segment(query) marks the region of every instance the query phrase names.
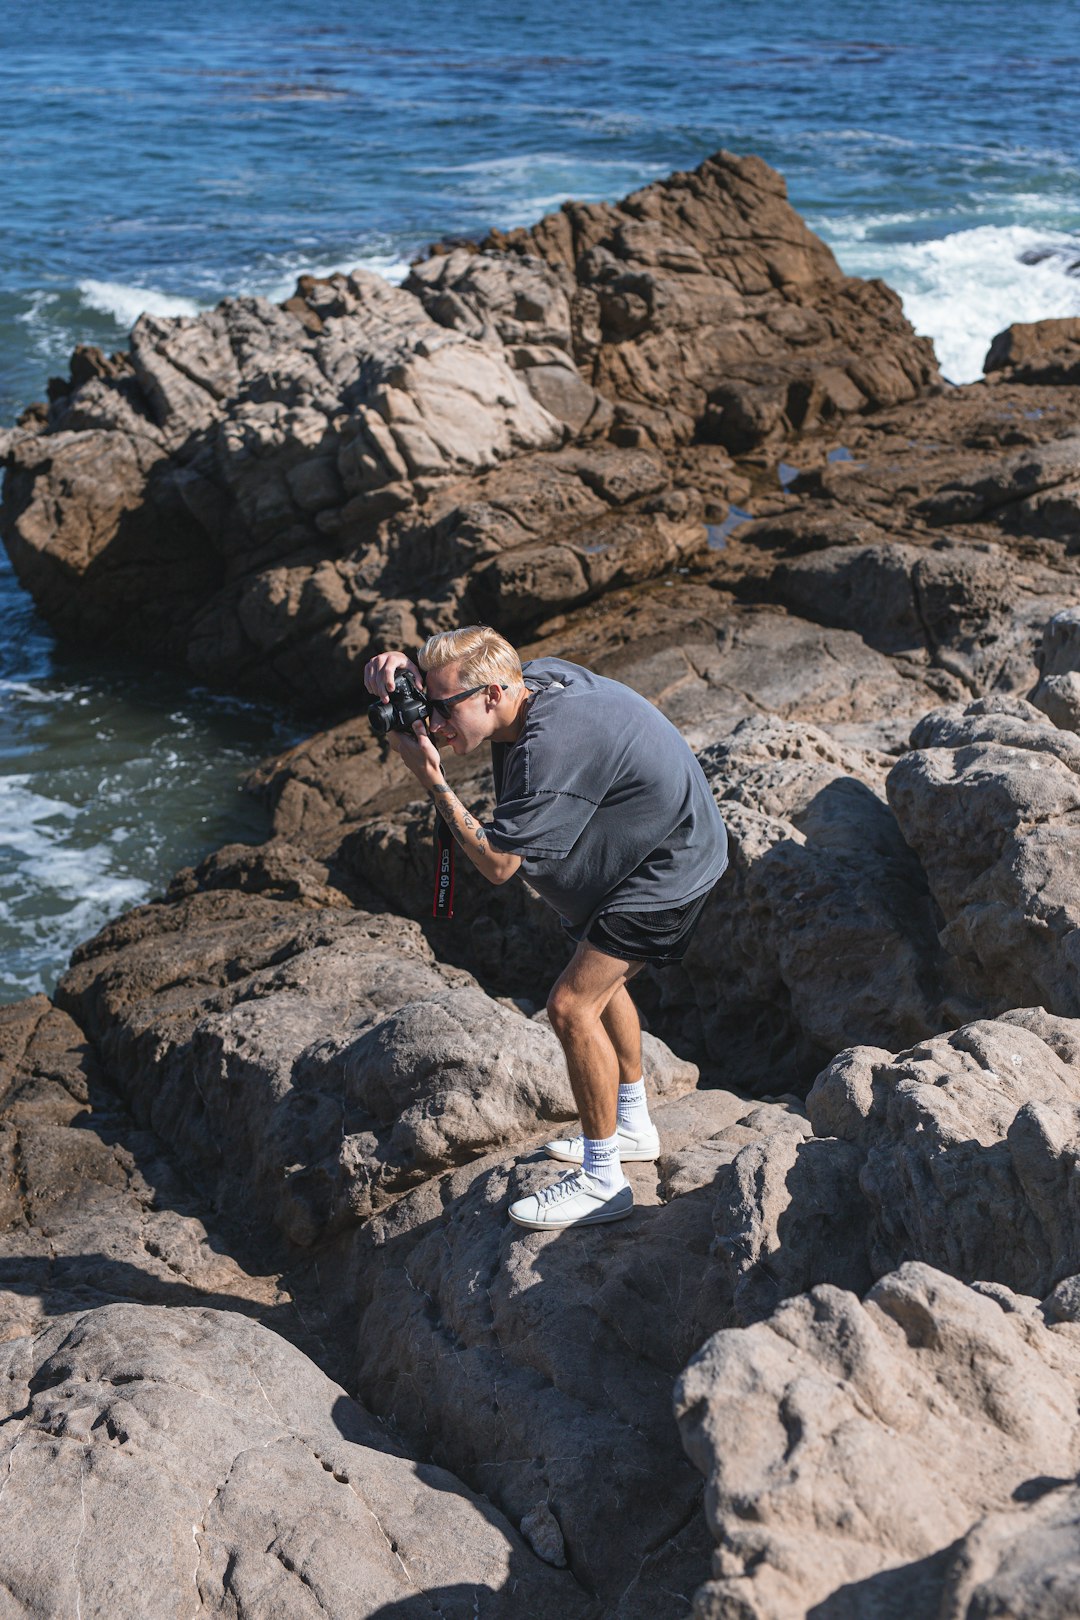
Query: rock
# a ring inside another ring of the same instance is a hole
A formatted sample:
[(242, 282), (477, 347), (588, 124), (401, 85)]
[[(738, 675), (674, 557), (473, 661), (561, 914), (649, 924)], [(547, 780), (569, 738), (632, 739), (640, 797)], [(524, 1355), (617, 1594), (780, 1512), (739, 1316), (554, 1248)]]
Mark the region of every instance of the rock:
[(35, 1332), (46, 1317), (121, 1300), (160, 1305), (207, 1303), (252, 1314), (302, 1339), (303, 1332), (260, 1244), (244, 1237), (242, 1223), (204, 1224), (205, 1206), (152, 1133), (138, 1129), (98, 1065), (83, 1032), (41, 995), (0, 1009), (0, 1341)]
[(806, 1103), (816, 1137), (838, 1138), (859, 1150), (858, 1183), (871, 1215), (862, 1225), (871, 1270), (877, 1276), (910, 1259), (939, 1267), (966, 1281), (982, 1280), (1041, 1297), (1080, 1270), (1074, 1166), (1080, 1146), (1080, 1022), (1033, 1008), (1014, 1010), (935, 1037), (897, 1055), (865, 1046), (841, 1053), (819, 1074)]
[[(757, 1141), (749, 1141), (735, 1155), (728, 1176), (720, 1183), (714, 1214), (718, 1255), (726, 1259), (731, 1273), (733, 1313), (742, 1325), (768, 1316), (781, 1300), (822, 1282), (864, 1293), (873, 1280), (864, 1236), (871, 1214), (859, 1184), (862, 1155), (853, 1143), (813, 1137), (806, 1121), (794, 1115), (785, 1129), (771, 1121)], [(743, 1129), (755, 1121), (752, 1114)]]
[(1046, 1494), (1021, 1508), (989, 1514), (977, 1523), (961, 1541), (948, 1566), (940, 1612), (941, 1620), (976, 1620), (985, 1615), (1023, 1615), (1025, 1620), (1069, 1620), (1076, 1608), (1076, 1594), (1080, 1578), (1080, 1492), (1075, 1485), (1040, 1479), (1031, 1483)]
[[(530, 230), (491, 233), (479, 256), (516, 254), (530, 270), (540, 261), (551, 267), (552, 281), (571, 297), (569, 327), (580, 370), (615, 406), (617, 443), (644, 435), (663, 448), (690, 440), (694, 429), (739, 453), (793, 429), (807, 431), (846, 414), (913, 397), (938, 378), (931, 351), (923, 340), (913, 340), (893, 295), (882, 283), (843, 278), (829, 250), (811, 234), (787, 203), (782, 179), (759, 160), (720, 152), (693, 171), (644, 188), (615, 205), (568, 203)], [(461, 268), (466, 278), (476, 277), (475, 259)], [(561, 317), (558, 334), (565, 343), (566, 321)]]
[(1026, 323), (1015, 323), (994, 337), (982, 368), (988, 375), (1001, 374), (1013, 382), (1052, 384), (1080, 384), (1080, 318), (1062, 318)]
[(1074, 734), (1057, 730), (1033, 707), (1016, 698), (987, 698), (960, 709), (946, 709), (929, 714), (912, 733), (913, 750), (898, 761), (887, 779), (888, 798), (905, 839), (918, 856), (945, 923), (940, 937), (973, 1006), (989, 1012), (1036, 1002), (1067, 1017), (1080, 1012), (1078, 915), (1073, 871), (1080, 828), (1080, 747)]
[[(296, 1245), (309, 1246), (344, 1224), (363, 1219), (411, 1186), (452, 1166), (533, 1138), (576, 1115), (562, 1054), (551, 1028), (489, 998), (463, 970), (439, 967), (415, 924), (353, 912), (308, 913), (261, 898), (210, 891), (173, 906), (144, 907), (85, 947), (60, 990), (65, 1004), (78, 1010), (140, 1119), (168, 1140), (223, 1205), (255, 1211)], [(653, 1042), (649, 1077), (656, 1092), (674, 1095), (693, 1086), (698, 1071)]]
[(1015, 534), (1027, 534), (1065, 540), (1069, 550), (1074, 549), (1080, 511), (1080, 438), (1073, 436), (1023, 450), (997, 461), (990, 467), (980, 466), (974, 474), (958, 477), (923, 499), (916, 510), (931, 524), (970, 523), (988, 518)]
[(1080, 609), (1070, 608), (1062, 611), (1049, 620), (1045, 628), (1038, 660), (1040, 672), (1038, 683), (1030, 694), (1030, 701), (1048, 716), (1055, 726), (1075, 732), (1080, 731)]
[(653, 1108), (663, 1146), (658, 1203), (655, 1167), (627, 1166), (639, 1207), (628, 1221), (573, 1233), (527, 1233), (506, 1220), (506, 1203), (554, 1179), (558, 1167), (546, 1158), (480, 1161), (412, 1190), (349, 1237), (337, 1261), (352, 1293), (357, 1390), (366, 1404), (395, 1423), (403, 1437), (489, 1495), (528, 1536), (555, 1517), (569, 1566), (584, 1586), (599, 1590), (614, 1616), (638, 1611), (621, 1605), (646, 1555), (669, 1561), (665, 1596), (650, 1580), (656, 1620), (685, 1613), (673, 1597), (701, 1577), (695, 1540), (680, 1553), (682, 1529), (697, 1509), (698, 1483), (682, 1455), (670, 1416), (670, 1383), (691, 1351), (714, 1326), (730, 1321), (730, 1294), (723, 1266), (711, 1260), (715, 1184), (742, 1145), (788, 1120), (783, 1108), (764, 1106), (755, 1126), (738, 1125), (747, 1104), (727, 1092), (700, 1090)]
[[(911, 1263), (881, 1279), (863, 1298), (827, 1285), (781, 1305), (768, 1320), (742, 1330), (719, 1331), (692, 1360), (676, 1386), (676, 1410), (687, 1451), (707, 1479), (706, 1510), (717, 1543), (712, 1578), (696, 1593), (695, 1619), (790, 1620), (810, 1612), (842, 1616), (876, 1613), (974, 1615), (998, 1611), (948, 1606), (941, 1600), (955, 1542), (991, 1513), (996, 1533), (1011, 1520), (1018, 1566), (1030, 1571), (1039, 1543), (1027, 1540), (1030, 1511), (1015, 1502), (1032, 1480), (1064, 1484), (1074, 1476), (1080, 1455), (1075, 1396), (1080, 1346), (1072, 1327), (1046, 1328), (1034, 1313), (1035, 1301), (988, 1299), (926, 1265)], [(1052, 1549), (1057, 1573), (1074, 1559), (1068, 1532), (1059, 1530)], [(952, 1577), (956, 1599), (975, 1584)], [(968, 1556), (976, 1555), (981, 1531), (975, 1529)]]
[(846, 277), (785, 201), (781, 179), (759, 161), (723, 155), (608, 207), (569, 208), (527, 232), (491, 238), (479, 253), (459, 246), (416, 265), (403, 289), (364, 272), (303, 280), (284, 306), (241, 297), (194, 318), (140, 318), (125, 357), (78, 356), (48, 409), (3, 439), (7, 471), (0, 527), (20, 578), (62, 635), (182, 664), (199, 679), (329, 711), (359, 700), (368, 651), (470, 619), (495, 618), (512, 633), (607, 591), (683, 568), (706, 547), (705, 502), (733, 487), (729, 454), (924, 393), (937, 376), (929, 343), (915, 337), (891, 291)]
[(742, 721), (727, 740), (701, 752), (700, 759), (728, 827), (731, 864), (681, 966), (662, 976), (659, 1027), (670, 1027), (679, 1017), (728, 1082), (757, 1094), (806, 1084), (831, 1054), (854, 1040), (913, 1039), (937, 1026), (940, 989), (935, 976), (935, 942), (924, 879), (883, 799), (883, 758), (845, 747), (816, 727), (763, 718)]
[(586, 1599), (571, 1579), (540, 1564), (501, 1516), (441, 1469), (407, 1460), (364, 1411), (291, 1345), (257, 1324), (215, 1310), (115, 1304), (60, 1317), (34, 1335), (0, 1345), (0, 1455), (6, 1463), (0, 1581), (21, 1616), (177, 1614), (197, 1605), (211, 1615), (367, 1616), (440, 1612), (450, 1617), (585, 1614)]

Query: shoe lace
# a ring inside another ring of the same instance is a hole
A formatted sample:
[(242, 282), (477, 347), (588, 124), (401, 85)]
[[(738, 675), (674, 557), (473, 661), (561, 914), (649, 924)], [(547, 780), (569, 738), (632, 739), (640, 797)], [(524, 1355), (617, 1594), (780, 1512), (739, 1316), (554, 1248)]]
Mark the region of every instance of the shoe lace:
[(579, 1172), (575, 1171), (566, 1174), (550, 1185), (540, 1190), (537, 1196), (540, 1205), (554, 1204), (567, 1197), (572, 1196), (580, 1190), (579, 1181)]

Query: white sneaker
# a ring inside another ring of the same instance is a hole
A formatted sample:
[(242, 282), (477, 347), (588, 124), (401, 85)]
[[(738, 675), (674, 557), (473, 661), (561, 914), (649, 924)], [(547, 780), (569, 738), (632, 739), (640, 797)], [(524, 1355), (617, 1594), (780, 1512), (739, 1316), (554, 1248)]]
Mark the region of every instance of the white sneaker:
[(545, 1230), (615, 1221), (631, 1215), (634, 1204), (632, 1188), (627, 1183), (615, 1193), (609, 1195), (581, 1170), (568, 1172), (553, 1184), (515, 1202), (509, 1209), (510, 1218), (517, 1224), (535, 1230)]
[[(645, 1131), (632, 1132), (619, 1125), (616, 1132), (619, 1162), (636, 1162), (655, 1161), (659, 1156), (660, 1148), (658, 1132), (651, 1122)], [(584, 1159), (584, 1137), (582, 1133), (575, 1136), (555, 1139), (544, 1144), (545, 1153), (557, 1161), (581, 1165)]]

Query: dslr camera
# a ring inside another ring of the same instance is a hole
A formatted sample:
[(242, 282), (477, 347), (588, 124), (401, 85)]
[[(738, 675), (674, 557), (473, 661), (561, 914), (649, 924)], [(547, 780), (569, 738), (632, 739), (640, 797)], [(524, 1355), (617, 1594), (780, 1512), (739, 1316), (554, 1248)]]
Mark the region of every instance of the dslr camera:
[(416, 720), (426, 720), (433, 711), (422, 690), (416, 684), (407, 671), (401, 669), (396, 675), (392, 694), (388, 703), (377, 699), (368, 705), (369, 722), (374, 733), (382, 738), (392, 731), (412, 734)]

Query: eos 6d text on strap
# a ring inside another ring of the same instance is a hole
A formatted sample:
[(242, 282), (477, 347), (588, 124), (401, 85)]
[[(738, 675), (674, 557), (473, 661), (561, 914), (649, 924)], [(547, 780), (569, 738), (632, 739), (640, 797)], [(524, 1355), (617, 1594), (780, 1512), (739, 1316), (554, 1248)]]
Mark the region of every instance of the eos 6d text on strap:
[(454, 864), (454, 842), (449, 829), (441, 814), (437, 813), (435, 832), (435, 878), (432, 914), (434, 918), (453, 918)]

